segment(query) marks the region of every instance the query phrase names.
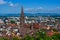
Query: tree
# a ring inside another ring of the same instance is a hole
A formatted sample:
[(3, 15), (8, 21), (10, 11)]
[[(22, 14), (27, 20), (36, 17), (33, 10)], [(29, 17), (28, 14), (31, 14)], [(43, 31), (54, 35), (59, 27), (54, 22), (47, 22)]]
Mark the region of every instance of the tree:
[(0, 40), (4, 40), (1, 36)]
[(60, 40), (60, 34), (54, 34), (52, 37), (52, 39), (56, 40)]
[(58, 32), (58, 30), (57, 29), (53, 29), (54, 32)]
[(35, 38), (31, 36), (27, 35), (23, 40), (35, 40)]
[(12, 40), (22, 40), (22, 39), (17, 37), (13, 37)]
[(13, 20), (10, 21), (12, 24), (16, 22)]
[(36, 32), (36, 40), (45, 40), (45, 38), (46, 36), (47, 38), (46, 33), (44, 29), (39, 30), (41, 31)]
[(10, 40), (10, 38), (6, 37), (1, 37), (0, 40)]

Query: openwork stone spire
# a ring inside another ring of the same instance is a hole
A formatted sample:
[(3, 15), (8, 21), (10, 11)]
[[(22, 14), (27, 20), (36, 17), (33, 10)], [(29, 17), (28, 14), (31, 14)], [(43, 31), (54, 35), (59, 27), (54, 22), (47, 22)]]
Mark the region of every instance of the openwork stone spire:
[(25, 20), (23, 8), (23, 5), (21, 8), (20, 20), (20, 27), (24, 27), (24, 25), (25, 21), (24, 23)]

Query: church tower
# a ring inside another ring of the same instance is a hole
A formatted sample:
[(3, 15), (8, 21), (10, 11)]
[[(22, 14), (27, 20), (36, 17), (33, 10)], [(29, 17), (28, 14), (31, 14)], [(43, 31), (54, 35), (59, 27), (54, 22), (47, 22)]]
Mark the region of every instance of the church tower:
[(25, 19), (23, 8), (24, 7), (21, 7), (21, 11), (20, 18), (20, 27), (24, 27)]

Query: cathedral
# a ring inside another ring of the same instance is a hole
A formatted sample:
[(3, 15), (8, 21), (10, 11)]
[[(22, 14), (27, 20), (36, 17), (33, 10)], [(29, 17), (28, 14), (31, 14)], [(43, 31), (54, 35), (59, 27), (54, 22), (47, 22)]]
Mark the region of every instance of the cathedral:
[[(26, 35), (29, 34), (29, 35), (33, 35), (36, 30), (35, 28), (38, 28), (39, 29), (39, 25), (35, 23), (34, 25), (32, 22), (31, 24), (26, 24), (25, 21), (26, 19), (24, 13), (23, 7), (21, 7), (21, 14), (20, 14), (20, 27), (19, 27), (19, 31), (20, 33), (23, 37)], [(34, 27), (36, 27), (34, 28)], [(36, 25), (35, 25), (36, 24)]]

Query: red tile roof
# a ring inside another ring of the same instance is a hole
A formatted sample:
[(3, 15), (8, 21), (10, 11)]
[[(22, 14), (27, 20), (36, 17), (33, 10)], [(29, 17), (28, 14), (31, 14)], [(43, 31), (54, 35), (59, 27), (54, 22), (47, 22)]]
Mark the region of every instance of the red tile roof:
[(18, 26), (15, 24), (9, 24), (9, 26), (14, 27)]
[(36, 22), (33, 26), (34, 28), (39, 29), (41, 26), (37, 23)]
[(48, 37), (49, 36), (51, 36), (55, 33), (51, 31), (47, 32)]

